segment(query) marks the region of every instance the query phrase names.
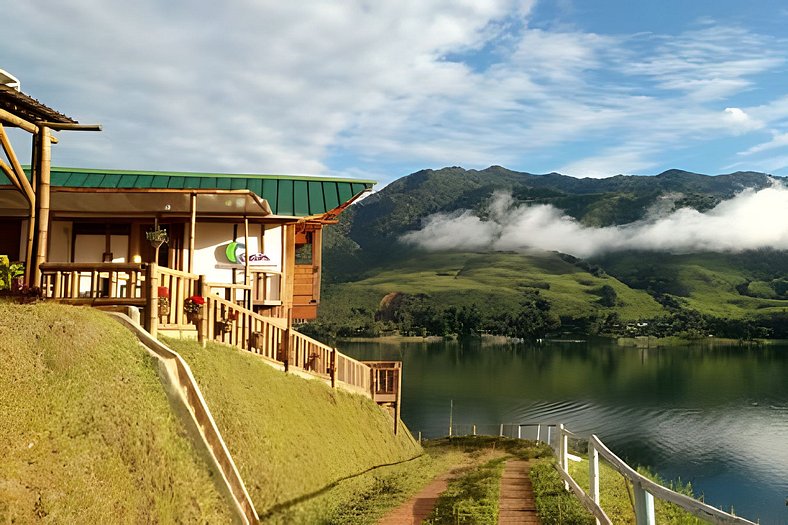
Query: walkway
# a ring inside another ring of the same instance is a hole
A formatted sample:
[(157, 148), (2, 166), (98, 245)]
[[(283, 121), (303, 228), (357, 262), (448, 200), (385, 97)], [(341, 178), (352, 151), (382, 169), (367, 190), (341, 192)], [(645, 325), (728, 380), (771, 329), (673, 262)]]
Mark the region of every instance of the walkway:
[(456, 471), (448, 471), (437, 477), (418, 493), (380, 521), (379, 520), (378, 525), (418, 525), (429, 516), (436, 504), (439, 496), (446, 490), (449, 481), (456, 475)]
[(532, 487), (529, 475), (531, 463), (528, 461), (511, 459), (506, 463), (501, 480), (499, 503), (499, 525), (540, 525), (536, 510)]

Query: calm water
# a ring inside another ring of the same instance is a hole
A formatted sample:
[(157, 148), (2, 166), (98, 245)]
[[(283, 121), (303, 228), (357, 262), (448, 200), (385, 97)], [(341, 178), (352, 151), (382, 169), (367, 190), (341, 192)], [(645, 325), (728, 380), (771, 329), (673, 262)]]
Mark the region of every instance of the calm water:
[(451, 343), (340, 344), (341, 351), (362, 359), (394, 359), (404, 361), (402, 418), (414, 433), (421, 431), (428, 437), (447, 435), (450, 401), (454, 402), (454, 424), (478, 424), (480, 432), (497, 433), (498, 423), (564, 422), (570, 430), (585, 436), (595, 432), (616, 453), (633, 464), (647, 465), (666, 478), (692, 482), (696, 493), (703, 493), (708, 503), (728, 509), (732, 506), (738, 514), (765, 524), (788, 524), (788, 346), (755, 349), (737, 348), (676, 348), (643, 350), (617, 347), (607, 342), (581, 343), (554, 343), (535, 349), (517, 345), (488, 345)]

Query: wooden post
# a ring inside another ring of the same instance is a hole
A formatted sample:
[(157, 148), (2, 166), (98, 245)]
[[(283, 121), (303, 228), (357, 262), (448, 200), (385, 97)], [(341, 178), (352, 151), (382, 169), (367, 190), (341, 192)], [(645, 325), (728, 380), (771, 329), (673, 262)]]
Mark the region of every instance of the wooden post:
[(313, 276), (313, 286), (312, 297), (315, 302), (319, 303), (320, 297), (322, 274), (322, 227), (312, 232), (312, 254)]
[(37, 158), (39, 167), (36, 194), (36, 211), (38, 227), (36, 247), (35, 264), (33, 271), (33, 282), (39, 286), (41, 276), (40, 265), (47, 261), (48, 236), (50, 209), (51, 148), (50, 129), (41, 125), (38, 136), (38, 151)]
[(209, 303), (207, 299), (208, 293), (207, 280), (205, 275), (199, 275), (197, 283), (197, 293), (202, 297), (206, 298), (206, 302), (204, 306), (206, 312), (204, 312), (202, 317), (199, 321), (197, 327), (198, 335), (198, 341), (204, 349), (207, 343), (207, 339), (206, 335), (208, 326), (207, 311), (209, 308)]
[(333, 389), (336, 385), (336, 357), (337, 349), (332, 347), (330, 366), (330, 375), (331, 385)]
[(282, 343), (283, 348), (284, 364), (286, 373), (289, 369), (291, 357), (290, 350), (290, 343), (292, 324), (292, 309), (288, 307), (287, 314), (287, 327), (283, 336)]
[(452, 438), (453, 430), (453, 400), (454, 399), (450, 400), (450, 416), (449, 421), (448, 436)]
[(195, 246), (196, 224), (196, 203), (197, 197), (196, 193), (192, 193), (190, 197), (190, 209), (191, 213), (190, 220), (189, 254), (188, 273), (194, 273), (194, 256)]
[(294, 224), (283, 225), (283, 240), (284, 248), (283, 252), (282, 269), (283, 274), (280, 286), (281, 299), (284, 307), (288, 309), (292, 308), (293, 303), (294, 287), (295, 257), (295, 231), (296, 229)]
[[(598, 451), (591, 441), (589, 444), (589, 483), (592, 500), (598, 505), (600, 504), (599, 469), (599, 456)], [(600, 525), (600, 521), (596, 517), (596, 525)]]
[(157, 337), (158, 323), (158, 280), (159, 282), (157, 267), (157, 263), (148, 263), (146, 270), (146, 297), (145, 328), (154, 338)]
[(401, 408), (402, 374), (403, 370), (401, 366), (400, 368), (395, 369), (397, 374), (397, 380), (396, 384), (397, 389), (395, 411), (395, 427), (394, 432), (396, 436), (398, 432), (398, 425), (400, 417), (401, 412)]
[[(244, 217), (244, 243), (245, 247), (244, 264), (244, 285), (249, 286), (250, 279), (249, 262), (250, 249), (249, 244), (249, 222), (247, 217)], [(244, 307), (249, 310), (252, 310), (252, 299), (250, 290), (244, 289), (243, 293), (244, 299)]]
[(640, 483), (636, 481), (633, 481), (633, 487), (635, 508), (636, 522), (637, 525), (655, 525), (655, 516), (653, 495), (644, 490)]

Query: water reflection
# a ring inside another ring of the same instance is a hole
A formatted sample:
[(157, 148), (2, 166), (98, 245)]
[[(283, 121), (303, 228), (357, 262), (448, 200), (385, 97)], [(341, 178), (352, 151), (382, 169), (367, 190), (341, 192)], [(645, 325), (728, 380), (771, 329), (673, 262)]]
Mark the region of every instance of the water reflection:
[(788, 388), (788, 347), (744, 348), (740, 347), (643, 349), (619, 348), (607, 342), (593, 341), (583, 344), (555, 344), (536, 348), (519, 345), (481, 345), (475, 342), (380, 344), (342, 344), (344, 352), (365, 359), (398, 359), (404, 361), (403, 419), (411, 429), (432, 437), (447, 433), (450, 400), (454, 400), (454, 421), (459, 424), (475, 424), (482, 429), (495, 429), (500, 422), (562, 422), (579, 434), (596, 433), (621, 456), (634, 463), (648, 465), (667, 478), (687, 480), (715, 506), (734, 507), (739, 514), (768, 523), (788, 524)]

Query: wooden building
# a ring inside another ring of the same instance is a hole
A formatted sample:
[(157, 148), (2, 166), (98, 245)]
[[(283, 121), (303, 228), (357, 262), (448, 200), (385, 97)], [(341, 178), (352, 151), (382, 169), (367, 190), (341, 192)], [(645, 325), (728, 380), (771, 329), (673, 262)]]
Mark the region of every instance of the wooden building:
[[(293, 320), (315, 318), (320, 297), (323, 228), (335, 222), (342, 211), (372, 187), (375, 181), (301, 176), (124, 171), (51, 167), (51, 148), (57, 131), (100, 131), (100, 125), (83, 125), (21, 92), (18, 80), (0, 69), (0, 179), (0, 253), (25, 263), (25, 274), (18, 286), (37, 289), (44, 299), (66, 303), (130, 309), (154, 338), (160, 331), (232, 345), (255, 354), (283, 370), (314, 377), (393, 407), (395, 433), (399, 416), (401, 362), (360, 362), (293, 329)], [(23, 166), (4, 129), (13, 126), (32, 135), (32, 155), (29, 166)]]
[[(51, 167), (50, 204), (46, 263), (156, 263), (170, 269), (202, 275), (213, 285), (238, 285), (223, 291), (226, 299), (243, 300), (257, 313), (285, 318), (289, 309), (296, 320), (316, 318), (320, 294), (323, 227), (335, 222), (343, 209), (371, 188), (375, 181), (365, 180), (275, 175), (248, 175), (101, 170)], [(27, 252), (28, 206), (20, 192), (7, 180), (0, 179), (0, 227), (3, 231), (0, 252), (23, 262)], [(168, 241), (155, 248), (147, 238), (152, 231), (166, 231)], [(90, 284), (86, 275), (78, 285), (80, 294), (90, 294)]]

